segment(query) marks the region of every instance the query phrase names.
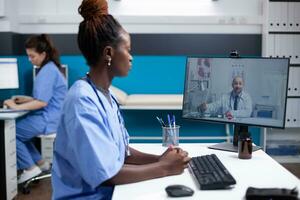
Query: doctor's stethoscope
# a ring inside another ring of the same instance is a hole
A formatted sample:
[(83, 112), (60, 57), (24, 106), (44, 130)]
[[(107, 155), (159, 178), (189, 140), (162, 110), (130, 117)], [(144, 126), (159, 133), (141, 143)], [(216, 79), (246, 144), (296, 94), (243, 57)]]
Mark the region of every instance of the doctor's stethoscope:
[[(122, 133), (123, 141), (125, 148), (125, 150), (126, 156), (130, 156), (130, 152), (129, 143), (128, 137), (125, 131), (127, 131), (125, 127), (125, 123), (121, 113), (119, 104), (118, 102), (113, 95), (109, 95), (116, 104), (118, 109), (117, 110), (118, 119)], [(83, 80), (86, 80), (93, 89), (102, 107), (106, 114), (107, 114), (107, 112), (103, 103), (98, 94), (96, 87), (89, 77), (89, 75), (87, 72), (86, 77), (83, 78)], [(112, 129), (111, 130), (112, 132)]]

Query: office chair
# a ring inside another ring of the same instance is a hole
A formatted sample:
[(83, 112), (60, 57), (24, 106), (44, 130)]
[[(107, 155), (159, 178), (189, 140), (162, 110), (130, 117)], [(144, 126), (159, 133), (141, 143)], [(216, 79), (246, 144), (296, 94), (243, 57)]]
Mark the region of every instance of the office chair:
[[(41, 153), (45, 161), (52, 163), (53, 153), (53, 146), (54, 140), (56, 136), (56, 133), (52, 133), (54, 134), (41, 135), (37, 136), (41, 139)], [(23, 194), (29, 194), (30, 192), (30, 185), (44, 179), (51, 178), (51, 170), (52, 166), (50, 164), (50, 169), (46, 171), (42, 172), (42, 173), (28, 180), (21, 184), (21, 189)], [(44, 144), (44, 148), (43, 146)]]

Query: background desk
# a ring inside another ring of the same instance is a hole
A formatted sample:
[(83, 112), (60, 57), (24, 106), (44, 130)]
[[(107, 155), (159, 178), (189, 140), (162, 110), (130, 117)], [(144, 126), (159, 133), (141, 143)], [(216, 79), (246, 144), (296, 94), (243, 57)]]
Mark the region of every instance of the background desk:
[(242, 117), (234, 118), (230, 119), (230, 120), (225, 117), (205, 117), (201, 116), (199, 112), (190, 112), (192, 113), (185, 114), (184, 117), (189, 118), (199, 119), (211, 121), (226, 122), (236, 123), (245, 124), (249, 124), (267, 126), (276, 127), (281, 126), (284, 120), (285, 119), (280, 120), (280, 119), (267, 118), (259, 117)]
[(1, 179), (0, 186), (0, 199), (3, 200), (7, 199), (11, 199), (15, 197), (17, 193), (17, 179), (16, 156), (16, 136), (15, 119), (27, 113), (28, 112), (18, 112), (14, 113), (0, 113), (0, 159), (1, 157), (0, 164), (0, 175)]
[[(221, 199), (236, 200), (244, 198), (246, 190), (249, 186), (258, 187), (282, 187), (291, 189), (295, 187), (300, 188), (300, 180), (284, 168), (278, 163), (261, 150), (254, 152), (251, 160), (242, 160), (237, 158), (237, 153), (228, 152), (209, 149), (206, 147), (211, 144), (180, 144), (180, 147), (188, 151), (190, 156), (204, 155), (215, 153), (218, 157), (233, 176), (236, 179), (237, 183), (232, 189), (226, 190), (199, 190), (193, 178), (187, 169), (185, 169), (184, 173), (180, 175), (172, 176), (156, 179), (130, 184), (116, 186), (113, 196), (113, 200), (129, 199), (133, 200), (144, 199), (154, 200), (165, 199), (175, 199), (173, 198), (169, 198), (164, 190), (166, 186), (173, 184), (182, 184), (191, 187), (195, 192), (193, 196), (188, 198), (186, 197), (182, 199), (199, 199), (212, 200)], [(131, 144), (132, 147), (150, 153), (161, 154), (166, 148), (162, 147), (161, 144)]]

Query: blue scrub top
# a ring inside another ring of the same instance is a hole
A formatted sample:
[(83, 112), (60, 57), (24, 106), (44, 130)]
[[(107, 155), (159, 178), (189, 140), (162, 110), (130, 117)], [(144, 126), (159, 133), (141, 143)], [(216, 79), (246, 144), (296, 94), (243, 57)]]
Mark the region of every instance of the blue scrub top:
[(45, 134), (50, 133), (54, 133), (57, 129), (62, 107), (63, 102), (67, 92), (67, 87), (66, 80), (62, 73), (58, 69), (54, 62), (50, 61), (41, 68), (38, 73), (34, 81), (33, 85), (33, 98), (47, 103), (47, 106), (41, 109), (34, 111), (29, 114), (34, 115), (42, 115), (43, 119), (41, 119), (43, 122), (36, 121), (37, 126), (44, 124), (46, 125), (44, 132)]
[(124, 164), (126, 144), (129, 137), (126, 129), (121, 127), (120, 120), (120, 114), (117, 103), (112, 99), (112, 105), (101, 92), (96, 90), (103, 105), (102, 106), (95, 92), (89, 83), (84, 80), (78, 80), (70, 89), (67, 95), (63, 108), (63, 113), (60, 122), (54, 146), (54, 153), (52, 173), (52, 184), (53, 188), (52, 199), (111, 199), (113, 190), (113, 186), (101, 186), (102, 183), (116, 175)]

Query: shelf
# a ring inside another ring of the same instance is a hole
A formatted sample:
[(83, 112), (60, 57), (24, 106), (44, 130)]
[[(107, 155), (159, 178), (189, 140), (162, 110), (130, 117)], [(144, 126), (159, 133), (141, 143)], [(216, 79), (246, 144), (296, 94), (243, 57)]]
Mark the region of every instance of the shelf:
[(295, 35), (300, 34), (300, 32), (290, 31), (269, 31), (269, 34), (294, 34)]

